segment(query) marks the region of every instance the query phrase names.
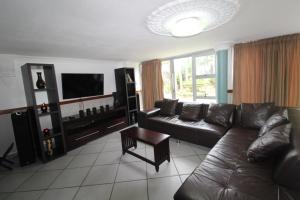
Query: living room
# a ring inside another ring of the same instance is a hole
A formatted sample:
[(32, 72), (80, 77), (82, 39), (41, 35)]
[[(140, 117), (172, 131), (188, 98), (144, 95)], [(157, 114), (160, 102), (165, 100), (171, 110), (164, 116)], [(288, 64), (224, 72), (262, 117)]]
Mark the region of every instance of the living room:
[(0, 200), (22, 199), (105, 200), (134, 199), (138, 200), (267, 199), (300, 200), (300, 137), (299, 133), (300, 101), (300, 46), (299, 1), (261, 0), (179, 0), (99, 1), (93, 0), (77, 1), (63, 0), (59, 1), (3, 0), (0, 4), (0, 126)]

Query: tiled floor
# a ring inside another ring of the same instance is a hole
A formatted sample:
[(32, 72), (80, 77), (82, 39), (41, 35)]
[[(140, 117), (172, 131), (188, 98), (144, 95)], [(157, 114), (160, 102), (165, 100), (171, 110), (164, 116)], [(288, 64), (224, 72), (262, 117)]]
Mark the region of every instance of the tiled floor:
[[(170, 164), (166, 161), (161, 165), (158, 174), (155, 170), (154, 166), (148, 164), (130, 155), (126, 154), (122, 157), (121, 150), (120, 135), (118, 131), (91, 142), (83, 147), (70, 151), (67, 155), (46, 164), (39, 163), (22, 168), (17, 168), (10, 172), (3, 170), (0, 171), (0, 200), (77, 200), (165, 200), (172, 200), (174, 194), (182, 183), (206, 155), (209, 149), (204, 147), (184, 142), (178, 143), (172, 139), (170, 141), (171, 159)], [(148, 158), (153, 159), (153, 147), (138, 142), (138, 148), (133, 151)]]

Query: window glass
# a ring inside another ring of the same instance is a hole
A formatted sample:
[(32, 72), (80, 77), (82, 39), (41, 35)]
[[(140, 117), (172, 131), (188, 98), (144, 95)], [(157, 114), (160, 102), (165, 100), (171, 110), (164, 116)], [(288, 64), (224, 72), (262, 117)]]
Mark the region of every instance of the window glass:
[(216, 79), (214, 78), (201, 78), (196, 80), (196, 88), (197, 98), (200, 98), (205, 97), (203, 98), (210, 97), (215, 97), (216, 91)]
[(175, 96), (181, 101), (193, 101), (193, 90), (192, 71), (192, 57), (188, 57), (184, 58), (174, 59), (174, 67), (175, 87)]
[(197, 101), (198, 99), (206, 102), (209, 101), (209, 103), (212, 99), (216, 99), (216, 80), (215, 71), (216, 73), (215, 66), (215, 56), (216, 55), (213, 54), (209, 55), (196, 57), (196, 97)]
[(211, 55), (196, 57), (196, 75), (206, 75), (215, 74), (215, 55), (213, 54)]
[(162, 72), (163, 84), (164, 82), (163, 86), (164, 98), (172, 98), (171, 80), (171, 75), (170, 60), (165, 60), (167, 61), (162, 61)]

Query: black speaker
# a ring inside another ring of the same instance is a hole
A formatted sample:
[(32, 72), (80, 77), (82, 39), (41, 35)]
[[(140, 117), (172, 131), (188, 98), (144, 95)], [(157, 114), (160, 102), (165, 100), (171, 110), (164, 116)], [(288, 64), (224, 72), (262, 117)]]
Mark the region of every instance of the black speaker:
[(35, 162), (36, 161), (36, 157), (34, 147), (33, 135), (35, 132), (34, 127), (36, 127), (32, 124), (33, 120), (31, 120), (32, 114), (28, 111), (24, 112), (19, 112), (11, 114), (11, 116), (13, 127), (15, 138), (18, 154), (20, 165), (20, 166), (24, 166)]

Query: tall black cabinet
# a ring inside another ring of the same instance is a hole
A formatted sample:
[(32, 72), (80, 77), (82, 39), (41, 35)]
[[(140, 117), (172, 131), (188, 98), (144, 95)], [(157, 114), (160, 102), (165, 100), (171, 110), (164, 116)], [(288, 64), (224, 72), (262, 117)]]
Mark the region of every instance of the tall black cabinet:
[(137, 122), (137, 112), (139, 108), (138, 104), (138, 100), (136, 90), (136, 84), (135, 79), (134, 68), (117, 68), (119, 69), (115, 69), (115, 75), (116, 85), (117, 95), (119, 102), (121, 106), (126, 106), (128, 114), (128, 124), (133, 124)]
[[(33, 122), (36, 129), (36, 134), (34, 134), (35, 144), (37, 152), (42, 161), (46, 162), (54, 159), (65, 154), (66, 150), (65, 140), (63, 130), (61, 112), (59, 103), (59, 99), (56, 80), (55, 70), (53, 64), (48, 64), (28, 63), (21, 66), (21, 68), (26, 98), (27, 102), (27, 106), (32, 109), (33, 115)], [(37, 88), (36, 84), (37, 78), (37, 73), (42, 73), (43, 80), (45, 81), (45, 88)], [(42, 112), (41, 107), (42, 102), (47, 106), (47, 110)], [(49, 131), (47, 133), (45, 129)]]

